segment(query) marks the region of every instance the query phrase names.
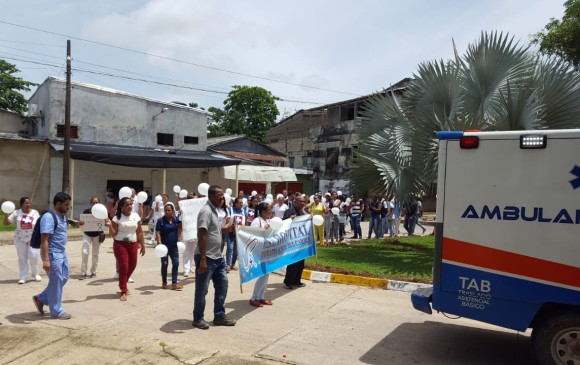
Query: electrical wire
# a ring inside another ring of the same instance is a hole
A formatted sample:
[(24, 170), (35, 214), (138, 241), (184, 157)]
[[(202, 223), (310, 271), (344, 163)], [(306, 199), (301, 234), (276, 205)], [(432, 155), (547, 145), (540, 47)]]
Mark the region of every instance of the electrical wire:
[(55, 32), (37, 28), (22, 25), (0, 20), (0, 23), (12, 26), (35, 31), (81, 41), (133, 53), (166, 60), (198, 67), (237, 75), (247, 77), (273, 82), (324, 91), (355, 96), (360, 96), (359, 94), (323, 88), (280, 80), (229, 70), (212, 66), (204, 65), (192, 62), (159, 55), (137, 50), (96, 41)]

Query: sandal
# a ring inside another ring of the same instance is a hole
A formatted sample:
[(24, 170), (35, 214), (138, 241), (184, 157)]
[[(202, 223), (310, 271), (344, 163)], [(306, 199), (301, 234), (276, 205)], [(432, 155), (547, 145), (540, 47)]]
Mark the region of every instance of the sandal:
[(183, 286), (179, 284), (173, 284), (172, 286), (172, 290), (181, 291), (183, 288)]
[(122, 293), (120, 297), (120, 301), (127, 301), (127, 295), (126, 293)]

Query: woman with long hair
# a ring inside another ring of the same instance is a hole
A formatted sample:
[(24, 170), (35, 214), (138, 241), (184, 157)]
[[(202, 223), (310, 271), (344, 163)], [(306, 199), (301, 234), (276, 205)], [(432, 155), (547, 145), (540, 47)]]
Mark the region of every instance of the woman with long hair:
[(165, 215), (156, 222), (156, 241), (157, 245), (164, 244), (167, 248), (168, 254), (161, 258), (161, 265), (162, 289), (167, 289), (167, 279), (168, 259), (170, 256), (172, 263), (172, 271), (171, 275), (172, 279), (172, 290), (182, 290), (183, 286), (179, 284), (177, 279), (179, 267), (179, 253), (177, 245), (178, 240), (181, 238), (182, 226), (175, 214), (175, 206), (171, 203), (167, 203), (164, 207)]
[[(273, 305), (272, 301), (268, 300), (265, 300), (265, 297), (269, 275), (268, 273), (257, 278), (255, 284), (253, 293), (251, 298), (249, 302), (252, 306), (258, 307), (262, 307), (265, 305)], [(266, 202), (262, 202), (256, 207), (257, 217), (253, 221), (251, 225), (253, 227), (260, 227), (266, 230), (270, 229), (269, 217), (270, 218), (272, 211), (270, 205)]]
[(117, 211), (112, 220), (107, 220), (106, 224), (109, 228), (109, 233), (114, 239), (113, 249), (118, 266), (119, 272), (119, 286), (121, 290), (120, 301), (126, 301), (128, 292), (127, 285), (128, 280), (136, 268), (138, 253), (140, 251), (142, 257), (145, 253), (145, 245), (140, 216), (132, 211), (133, 205), (132, 199), (125, 197), (118, 202)]
[(256, 213), (256, 208), (258, 204), (258, 200), (255, 196), (251, 196), (249, 200), (247, 208), (247, 214), (246, 225), (251, 226), (252, 223), (254, 219), (258, 216)]
[(42, 281), (39, 274), (38, 263), (39, 249), (30, 247), (30, 242), (34, 226), (39, 217), (39, 212), (31, 208), (32, 204), (29, 197), (22, 197), (20, 200), (20, 209), (14, 211), (9, 215), (4, 215), (3, 221), (4, 225), (9, 225), (16, 222), (16, 229), (13, 238), (18, 257), (19, 273), (20, 276), (17, 284), (24, 284), (28, 278), (29, 269), (36, 282)]

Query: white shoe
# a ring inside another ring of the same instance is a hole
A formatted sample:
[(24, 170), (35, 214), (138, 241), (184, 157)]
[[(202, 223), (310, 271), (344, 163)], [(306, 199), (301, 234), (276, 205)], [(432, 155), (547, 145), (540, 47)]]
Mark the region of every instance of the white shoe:
[(134, 283), (134, 280), (131, 276), (128, 280), (129, 283)]
[(18, 284), (24, 284), (25, 282), (25, 280), (24, 279), (20, 279), (18, 282)]
[(41, 276), (40, 275), (36, 275), (35, 277), (35, 281), (37, 282), (41, 282), (42, 280)]
[(189, 273), (184, 273), (183, 276), (185, 277), (189, 277)]

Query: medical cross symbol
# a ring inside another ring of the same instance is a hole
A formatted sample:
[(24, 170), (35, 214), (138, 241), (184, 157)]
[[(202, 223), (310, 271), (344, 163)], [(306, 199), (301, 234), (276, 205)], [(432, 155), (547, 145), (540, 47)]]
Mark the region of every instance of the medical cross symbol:
[(22, 222), (27, 223), (31, 223), (33, 219), (32, 218), (31, 216), (24, 216), (24, 219), (23, 217)]
[(575, 165), (573, 169), (569, 172), (574, 175), (575, 175), (575, 178), (569, 181), (572, 186), (574, 190), (580, 187), (580, 166), (576, 165)]

